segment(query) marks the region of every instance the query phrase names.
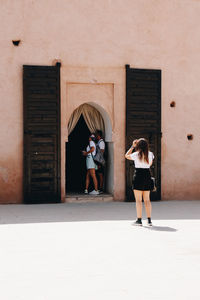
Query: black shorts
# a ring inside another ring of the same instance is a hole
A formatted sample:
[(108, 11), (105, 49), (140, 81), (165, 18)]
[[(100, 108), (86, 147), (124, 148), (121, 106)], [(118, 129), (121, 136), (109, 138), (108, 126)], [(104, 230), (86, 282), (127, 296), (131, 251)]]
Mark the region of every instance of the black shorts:
[(138, 190), (144, 191), (148, 191), (151, 190), (151, 176), (150, 169), (136, 168), (135, 169), (135, 170), (133, 178), (133, 189)]
[(98, 173), (103, 174), (104, 174), (104, 166), (102, 164), (98, 163), (97, 164), (98, 168), (97, 171)]

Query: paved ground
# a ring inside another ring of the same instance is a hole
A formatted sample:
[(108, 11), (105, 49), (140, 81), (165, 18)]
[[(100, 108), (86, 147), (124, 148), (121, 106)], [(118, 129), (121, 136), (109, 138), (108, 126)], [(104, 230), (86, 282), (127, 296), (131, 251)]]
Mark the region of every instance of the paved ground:
[(0, 206), (0, 299), (5, 300), (126, 300), (157, 300), (191, 300), (200, 300), (200, 294), (199, 286), (200, 278), (200, 201), (168, 201), (164, 202), (153, 202), (153, 221), (155, 226), (151, 229), (144, 227), (140, 228), (131, 226), (132, 221), (135, 217), (135, 203), (99, 203), (40, 205), (8, 205)]

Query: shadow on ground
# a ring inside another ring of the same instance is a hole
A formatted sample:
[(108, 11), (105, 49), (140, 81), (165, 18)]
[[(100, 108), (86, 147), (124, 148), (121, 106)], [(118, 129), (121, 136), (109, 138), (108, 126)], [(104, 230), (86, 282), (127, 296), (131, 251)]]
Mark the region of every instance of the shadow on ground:
[(156, 231), (171, 232), (175, 232), (178, 230), (176, 229), (171, 227), (165, 226), (156, 226), (148, 227), (146, 226), (144, 227), (150, 229), (148, 230)]
[[(134, 220), (136, 217), (135, 203), (121, 202), (113, 202), (109, 203), (85, 203), (81, 204), (73, 203), (32, 205), (0, 205), (0, 224), (12, 224), (35, 223), (60, 222), (96, 221), (117, 220)], [(152, 215), (152, 219), (155, 220), (194, 219), (200, 219), (200, 201), (196, 201), (166, 201), (152, 202), (153, 211)], [(154, 226), (151, 230), (164, 231), (169, 231), (169, 228)], [(143, 215), (145, 216), (145, 211)]]

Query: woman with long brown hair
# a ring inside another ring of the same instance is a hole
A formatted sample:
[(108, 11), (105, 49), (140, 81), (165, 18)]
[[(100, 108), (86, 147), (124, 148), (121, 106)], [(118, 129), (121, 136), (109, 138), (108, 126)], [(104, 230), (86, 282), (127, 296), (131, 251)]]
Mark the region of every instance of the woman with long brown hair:
[[(147, 218), (147, 225), (152, 227), (151, 214), (152, 208), (150, 200), (151, 180), (150, 168), (153, 162), (154, 157), (153, 153), (149, 151), (149, 146), (147, 140), (143, 138), (137, 139), (139, 140), (134, 140), (132, 145), (125, 155), (125, 159), (133, 160), (135, 165), (135, 172), (133, 178), (133, 189), (135, 197), (136, 202), (137, 220), (132, 224), (135, 225), (142, 226), (142, 198), (143, 198), (145, 206)], [(132, 151), (135, 150), (135, 152)]]

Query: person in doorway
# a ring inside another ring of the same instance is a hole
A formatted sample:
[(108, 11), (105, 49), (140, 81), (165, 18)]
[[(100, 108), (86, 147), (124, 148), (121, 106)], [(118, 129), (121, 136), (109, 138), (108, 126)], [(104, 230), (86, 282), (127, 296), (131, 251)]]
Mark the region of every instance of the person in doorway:
[(95, 156), (96, 152), (95, 135), (93, 134), (91, 134), (89, 138), (89, 143), (86, 149), (86, 151), (82, 151), (82, 153), (85, 157), (86, 155), (86, 169), (87, 167), (86, 179), (85, 194), (88, 194), (88, 193), (88, 190), (90, 182), (90, 177), (92, 177), (93, 182), (94, 186), (94, 190), (91, 192), (89, 194), (94, 195), (98, 195), (99, 194), (98, 187), (98, 183), (96, 175), (97, 166), (94, 161), (93, 156)]
[[(147, 140), (143, 138), (137, 139), (139, 140), (134, 140), (131, 147), (125, 155), (125, 158), (129, 160), (133, 160), (135, 164), (135, 172), (133, 178), (133, 189), (135, 197), (136, 202), (137, 220), (132, 224), (135, 225), (142, 226), (142, 197), (145, 204), (146, 213), (147, 217), (147, 225), (152, 226), (151, 216), (152, 208), (150, 200), (151, 179), (150, 168), (153, 162), (154, 157), (153, 153), (149, 151), (149, 146)], [(132, 153), (134, 149), (136, 152)]]
[[(100, 193), (103, 193), (104, 181), (104, 169), (105, 169), (103, 165), (99, 163), (98, 163), (97, 167), (98, 165), (97, 173), (99, 180), (99, 189)], [(102, 153), (103, 155), (105, 151), (105, 143), (102, 136), (102, 132), (101, 130), (97, 130), (96, 133), (96, 138), (98, 147), (99, 145), (100, 150)]]

